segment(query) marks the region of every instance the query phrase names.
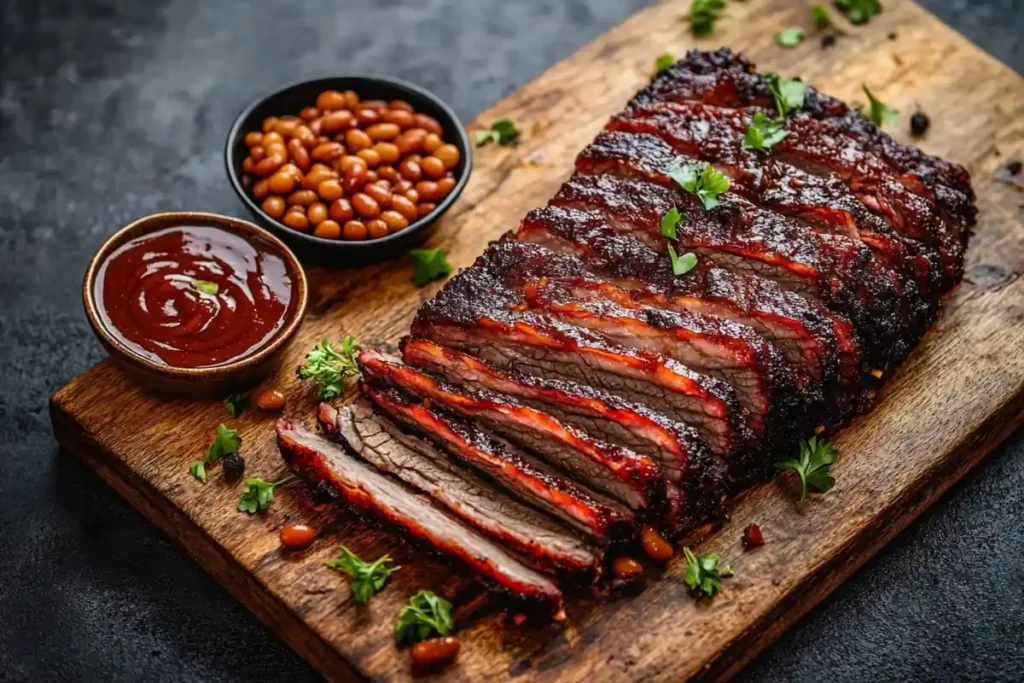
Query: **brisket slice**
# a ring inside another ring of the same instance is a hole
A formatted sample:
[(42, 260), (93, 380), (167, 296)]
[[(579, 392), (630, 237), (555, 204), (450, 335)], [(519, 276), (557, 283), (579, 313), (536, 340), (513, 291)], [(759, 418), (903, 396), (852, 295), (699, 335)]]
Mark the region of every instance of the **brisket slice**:
[[(883, 160), (899, 175), (899, 181), (920, 195), (934, 199), (943, 214), (961, 227), (960, 241), (965, 247), (976, 213), (969, 174), (963, 167), (926, 154), (917, 148), (899, 143), (844, 103), (808, 87), (803, 108), (795, 116), (810, 116), (830, 129), (856, 140), (863, 154)], [(638, 93), (629, 104), (628, 109), (635, 109), (663, 102), (679, 102), (696, 101), (719, 107), (774, 107), (766, 76), (755, 72), (755, 66), (745, 57), (734, 55), (728, 48), (712, 52), (691, 51), (686, 57), (657, 75), (650, 86)]]
[(729, 176), (733, 190), (758, 205), (804, 221), (817, 229), (846, 235), (867, 243), (884, 263), (902, 269), (920, 285), (943, 292), (959, 279), (964, 245), (959, 241), (958, 226), (950, 226), (930, 203), (901, 184), (880, 159), (849, 148), (857, 144), (847, 136), (831, 133), (812, 118), (795, 116), (787, 119), (788, 135), (767, 154), (743, 147), (744, 132), (755, 112), (771, 116), (771, 111), (722, 109), (698, 103), (668, 103), (620, 114), (608, 124), (607, 130), (656, 135), (680, 153), (714, 164), (717, 169)]
[(474, 355), (499, 368), (509, 368), (540, 377), (575, 381), (602, 389), (692, 425), (717, 453), (727, 453), (747, 447), (750, 437), (747, 421), (731, 387), (722, 382), (698, 373), (667, 357), (617, 345), (590, 331), (570, 325), (539, 312), (515, 309), (526, 305), (519, 296), (507, 290), (484, 269), (471, 267), (450, 280), (438, 294), (419, 309), (411, 328), (412, 334)]
[(359, 352), (358, 361), (364, 380), (372, 384), (395, 387), (414, 397), (464, 417), (476, 420), (488, 428), (540, 456), (551, 464), (568, 472), (591, 487), (614, 497), (636, 510), (644, 510), (657, 521), (665, 508), (665, 480), (656, 461), (623, 447), (596, 440), (579, 428), (563, 424), (549, 414), (522, 404), (512, 397), (483, 389), (471, 393), (459, 391), (450, 384), (404, 364), (400, 359), (369, 349)]
[(579, 577), (596, 578), (600, 570), (600, 554), (550, 517), (512, 498), (482, 477), (457, 464), (426, 441), (402, 432), (389, 418), (377, 413), (364, 399), (338, 410), (327, 403), (320, 403), (317, 420), (327, 435), (344, 440), (360, 457), (382, 471), (429, 495), (467, 524), (510, 547), (543, 569), (564, 571)]
[(657, 459), (666, 478), (680, 488), (684, 497), (681, 514), (702, 522), (718, 514), (725, 491), (726, 469), (722, 460), (711, 452), (697, 436), (693, 428), (593, 387), (555, 379), (541, 379), (513, 372), (502, 372), (473, 357), (424, 339), (406, 337), (401, 345), (404, 360), (409, 364), (442, 376), (451, 383), (466, 387), (479, 387), (513, 396), (528, 404), (546, 411), (564, 422), (579, 426), (603, 440), (624, 445), (636, 452)]
[(460, 558), (494, 583), (516, 595), (549, 602), (555, 610), (561, 607), (562, 595), (557, 586), (547, 577), (528, 567), (506, 551), (474, 530), (467, 527), (449, 512), (348, 454), (339, 445), (281, 419), (277, 426), (277, 443), (290, 468), (312, 485), (326, 489), (337, 498), (385, 519), (439, 550)]
[(503, 440), (485, 431), (473, 423), (454, 417), (422, 404), (414, 403), (395, 389), (374, 388), (364, 382), (361, 386), (364, 392), (378, 408), (395, 420), (436, 444), (462, 463), (479, 470), (522, 500), (547, 511), (597, 540), (604, 542), (625, 542), (635, 537), (636, 531), (633, 515), (625, 506), (572, 481)]

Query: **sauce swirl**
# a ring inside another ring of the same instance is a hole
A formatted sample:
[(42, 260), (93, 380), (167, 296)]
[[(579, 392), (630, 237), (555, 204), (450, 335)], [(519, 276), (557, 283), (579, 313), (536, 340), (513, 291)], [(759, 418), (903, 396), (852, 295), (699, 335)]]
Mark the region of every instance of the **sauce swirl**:
[(100, 318), (111, 334), (137, 354), (153, 362), (176, 367), (198, 368), (211, 367), (237, 360), (268, 344), (284, 325), (292, 309), (292, 280), (284, 260), (270, 249), (221, 228), (198, 226), (167, 228), (130, 240), (113, 252), (101, 266), (94, 286)]

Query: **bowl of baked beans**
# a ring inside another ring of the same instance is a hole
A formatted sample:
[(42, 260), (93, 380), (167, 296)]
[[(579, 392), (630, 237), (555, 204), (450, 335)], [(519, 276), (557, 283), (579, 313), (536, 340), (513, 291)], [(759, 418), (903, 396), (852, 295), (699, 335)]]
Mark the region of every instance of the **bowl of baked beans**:
[(447, 105), (430, 92), (400, 80), (385, 77), (343, 76), (297, 82), (253, 102), (238, 116), (228, 136), (225, 153), (226, 167), (232, 186), (255, 219), (309, 258), (355, 264), (385, 257), (426, 239), (433, 224), (456, 200), (469, 178), (473, 154), (465, 128)]

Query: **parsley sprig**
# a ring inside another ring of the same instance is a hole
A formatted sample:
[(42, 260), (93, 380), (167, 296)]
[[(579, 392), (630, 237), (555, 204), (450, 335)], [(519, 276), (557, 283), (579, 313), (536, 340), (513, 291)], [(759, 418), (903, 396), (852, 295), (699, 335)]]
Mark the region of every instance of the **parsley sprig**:
[(838, 451), (824, 438), (815, 436), (808, 440), (800, 442), (800, 452), (799, 459), (788, 459), (776, 464), (776, 468), (783, 471), (791, 469), (797, 472), (801, 480), (802, 488), (800, 502), (806, 501), (808, 497), (808, 487), (823, 493), (831, 489), (835, 483), (833, 478), (830, 474), (830, 467), (835, 461)]
[(768, 152), (776, 144), (784, 139), (789, 134), (785, 129), (785, 123), (783, 119), (769, 119), (763, 112), (757, 112), (746, 129), (743, 144), (744, 148)]
[(782, 47), (791, 48), (798, 46), (804, 40), (805, 32), (803, 28), (797, 27), (790, 27), (778, 31), (775, 35), (776, 42)]
[[(696, 255), (689, 252), (679, 255), (670, 242), (667, 247), (674, 276), (680, 276), (692, 270), (699, 263)], [(677, 240), (677, 226), (684, 216), (677, 207), (673, 207), (661, 218), (661, 234), (668, 240)]]
[(477, 148), (493, 142), (502, 145), (508, 145), (514, 142), (519, 136), (520, 132), (514, 120), (507, 117), (496, 119), (492, 124), (490, 129), (475, 132), (474, 139)]
[(430, 591), (424, 590), (411, 597), (409, 601), (400, 614), (395, 630), (395, 639), (398, 646), (414, 643), (435, 635), (444, 636), (451, 632), (454, 624), (451, 612), (452, 604)]
[(332, 399), (344, 393), (346, 378), (357, 375), (359, 371), (355, 356), (360, 347), (357, 337), (349, 335), (342, 342), (341, 352), (336, 351), (329, 340), (323, 339), (305, 358), (305, 362), (298, 368), (298, 376), (302, 379), (312, 379), (319, 389), (320, 398), (324, 400)]
[(721, 590), (721, 579), (733, 576), (732, 570), (727, 566), (719, 568), (719, 555), (713, 552), (698, 556), (688, 547), (684, 547), (684, 553), (687, 564), (684, 580), (691, 590), (712, 597)]
[(835, 5), (845, 14), (847, 18), (852, 24), (857, 25), (866, 23), (873, 17), (881, 13), (882, 11), (880, 0), (835, 0)]
[(251, 515), (268, 509), (274, 498), (275, 490), (281, 486), (295, 479), (296, 474), (290, 474), (276, 482), (268, 482), (258, 477), (245, 479), (246, 490), (241, 495), (237, 505), (237, 510)]
[(243, 394), (237, 393), (231, 395), (224, 399), (223, 403), (231, 417), (237, 417), (241, 415), (248, 406), (249, 399)]
[(670, 53), (665, 52), (657, 57), (655, 63), (655, 72), (658, 73), (670, 67), (675, 61), (674, 56)]
[(772, 95), (780, 118), (784, 118), (791, 112), (803, 107), (806, 93), (806, 87), (802, 81), (795, 79), (787, 79), (775, 73), (769, 73), (767, 77), (769, 82), (769, 89)]
[(215, 282), (204, 280), (192, 280), (193, 287), (199, 292), (210, 295), (216, 295), (219, 290), (219, 285)]
[(192, 475), (201, 482), (206, 483), (208, 478), (207, 476), (206, 467), (215, 463), (230, 453), (237, 453), (241, 446), (242, 440), (237, 431), (221, 423), (217, 428), (214, 438), (202, 460), (194, 461), (189, 464), (189, 470)]
[(715, 22), (724, 16), (724, 12), (726, 5), (726, 0), (692, 0), (690, 11), (681, 17), (681, 20), (690, 23), (693, 34), (700, 37), (705, 37), (713, 34)]
[(701, 168), (696, 164), (685, 164), (671, 167), (666, 174), (688, 192), (696, 193), (705, 210), (710, 210), (719, 204), (718, 196), (730, 189), (730, 183), (726, 177), (709, 164)]
[(417, 287), (422, 287), (435, 279), (447, 276), (453, 271), (453, 267), (448, 261), (442, 248), (429, 249), (421, 248), (409, 249), (409, 255), (413, 258), (414, 268), (412, 282)]
[[(899, 110), (889, 106), (880, 101), (870, 90), (865, 84), (862, 84), (862, 88), (869, 100), (870, 105), (867, 118), (877, 126), (881, 127), (884, 124), (896, 125), (899, 121)], [(863, 108), (857, 107), (858, 112), (864, 115)]]
[(371, 564), (362, 560), (346, 547), (342, 546), (338, 557), (326, 562), (326, 566), (348, 575), (352, 578), (350, 585), (354, 600), (360, 604), (364, 604), (374, 595), (381, 590), (390, 575), (399, 570), (401, 566), (389, 566), (393, 561), (389, 555), (383, 555)]

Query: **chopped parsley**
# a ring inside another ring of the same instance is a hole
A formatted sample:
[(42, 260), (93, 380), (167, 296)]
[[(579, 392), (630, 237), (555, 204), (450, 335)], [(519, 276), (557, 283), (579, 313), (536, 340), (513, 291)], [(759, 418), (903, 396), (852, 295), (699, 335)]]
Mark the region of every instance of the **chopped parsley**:
[(655, 67), (655, 73), (660, 72), (670, 67), (676, 61), (671, 53), (663, 53), (656, 58)]
[(384, 555), (371, 563), (365, 562), (343, 545), (338, 557), (326, 562), (326, 566), (348, 575), (351, 579), (350, 586), (354, 600), (359, 604), (364, 604), (374, 595), (381, 590), (390, 575), (399, 570), (400, 566), (387, 566), (394, 561), (389, 555)]
[[(870, 105), (867, 117), (871, 122), (880, 127), (884, 124), (896, 125), (899, 121), (899, 110), (889, 106), (880, 101), (870, 90), (866, 85), (862, 84), (862, 88), (869, 99)], [(859, 112), (864, 115), (863, 108), (858, 108)]]
[(831, 30), (839, 34), (844, 33), (840, 27), (835, 24), (827, 8), (822, 5), (815, 5), (811, 10), (811, 18), (816, 30), (820, 31)]
[(478, 147), (486, 145), (492, 142), (501, 145), (508, 145), (514, 142), (519, 136), (520, 132), (514, 120), (507, 117), (496, 119), (492, 124), (490, 129), (476, 132), (474, 136), (475, 143)]
[(414, 262), (414, 270), (412, 281), (415, 286), (422, 287), (435, 279), (449, 275), (453, 270), (442, 248), (430, 249), (416, 248), (408, 251)]
[(686, 191), (697, 194), (705, 210), (710, 210), (719, 204), (718, 196), (730, 189), (730, 183), (726, 177), (709, 164), (698, 171), (699, 167), (695, 164), (686, 164), (672, 167), (667, 174)]
[(776, 144), (784, 139), (788, 134), (784, 127), (784, 119), (769, 119), (763, 113), (759, 112), (754, 115), (751, 124), (746, 128), (743, 144), (743, 148), (764, 151), (768, 151)]
[(323, 339), (311, 352), (306, 355), (304, 364), (299, 367), (298, 376), (302, 379), (312, 379), (319, 389), (320, 398), (327, 401), (344, 393), (346, 378), (357, 375), (359, 371), (355, 356), (360, 347), (357, 337), (350, 335), (343, 339), (341, 352), (336, 351), (329, 340)]
[(721, 590), (721, 579), (733, 576), (730, 567), (719, 568), (719, 555), (713, 552), (698, 556), (688, 547), (684, 547), (684, 553), (687, 564), (684, 580), (692, 591), (712, 597)]
[(690, 23), (693, 34), (702, 38), (713, 34), (715, 22), (723, 16), (726, 5), (726, 0), (692, 0), (690, 11), (681, 17), (681, 20)]
[(251, 515), (268, 509), (274, 497), (275, 489), (295, 479), (296, 475), (290, 474), (276, 482), (268, 482), (258, 477), (245, 479), (246, 490), (241, 495), (237, 505), (237, 510)]
[(224, 399), (223, 403), (231, 417), (237, 417), (243, 413), (248, 404), (248, 399), (245, 395), (236, 393), (231, 395)]
[(835, 4), (846, 16), (849, 21), (853, 24), (858, 25), (866, 23), (873, 17), (883, 12), (880, 0), (835, 0)]
[(698, 262), (697, 256), (690, 251), (678, 256), (674, 248), (670, 243), (667, 247), (674, 275), (679, 276), (685, 274), (695, 268)]
[(189, 471), (195, 478), (205, 483), (207, 479), (206, 466), (214, 464), (230, 453), (237, 453), (241, 446), (242, 440), (237, 431), (228, 427), (221, 423), (217, 428), (213, 442), (209, 446), (203, 459), (189, 463)]
[(804, 40), (805, 32), (803, 28), (795, 27), (779, 30), (775, 35), (776, 42), (783, 47), (792, 48), (797, 46)]
[(769, 80), (769, 89), (772, 95), (780, 117), (785, 118), (790, 112), (801, 108), (804, 104), (806, 88), (802, 82), (796, 79), (786, 79), (775, 73), (770, 73), (766, 76)]
[(451, 612), (452, 604), (430, 591), (424, 590), (411, 597), (409, 601), (400, 614), (395, 630), (395, 641), (399, 645), (415, 643), (435, 635), (444, 636), (451, 632), (454, 624)]
[(677, 207), (673, 207), (662, 217), (660, 225), (662, 236), (671, 239), (677, 239), (677, 233), (676, 228), (678, 224), (683, 218), (683, 214), (679, 211)]
[(830, 474), (830, 467), (835, 461), (838, 451), (824, 438), (815, 436), (808, 440), (800, 442), (800, 454), (799, 459), (789, 459), (776, 464), (776, 468), (783, 471), (791, 469), (798, 473), (802, 485), (801, 502), (807, 501), (808, 495), (808, 487), (823, 493), (831, 489), (835, 483), (833, 478)]
[(195, 289), (202, 293), (210, 295), (216, 295), (219, 290), (219, 285), (215, 282), (203, 280), (193, 280), (192, 284)]

